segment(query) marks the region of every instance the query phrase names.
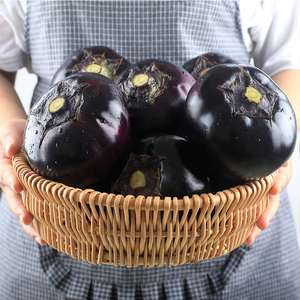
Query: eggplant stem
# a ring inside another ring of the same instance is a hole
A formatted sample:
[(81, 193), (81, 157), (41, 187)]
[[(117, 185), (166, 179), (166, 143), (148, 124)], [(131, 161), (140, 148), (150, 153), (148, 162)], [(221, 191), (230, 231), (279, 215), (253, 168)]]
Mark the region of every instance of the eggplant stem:
[(134, 85), (135, 86), (140, 87), (138, 86), (142, 86), (148, 82), (149, 78), (147, 74), (143, 73), (141, 74), (139, 74), (135, 76), (134, 77), (132, 81)]
[(63, 97), (59, 97), (55, 99), (49, 104), (49, 112), (52, 113), (56, 112), (64, 105), (65, 99)]
[(101, 69), (101, 66), (98, 64), (92, 63), (94, 64), (90, 64), (86, 66), (85, 71), (87, 72), (96, 73), (100, 73)]
[(146, 178), (144, 173), (138, 170), (132, 174), (132, 175), (130, 179), (130, 186), (132, 189), (141, 188), (145, 187), (146, 185)]
[(260, 103), (262, 99), (262, 95), (258, 90), (251, 86), (248, 86), (246, 90), (246, 91), (245, 95), (250, 102)]

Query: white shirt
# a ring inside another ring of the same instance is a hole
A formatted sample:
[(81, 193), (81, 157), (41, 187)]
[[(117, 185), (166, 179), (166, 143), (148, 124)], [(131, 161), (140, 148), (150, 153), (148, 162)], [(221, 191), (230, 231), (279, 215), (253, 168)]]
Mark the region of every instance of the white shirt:
[[(254, 59), (255, 65), (271, 76), (281, 71), (288, 69), (300, 69), (300, 0), (240, 0), (240, 8), (242, 24), (243, 37), (248, 51)], [(11, 72), (13, 72), (25, 66), (30, 69), (25, 52), (24, 24), (27, 6), (25, 1), (0, 0), (0, 69)]]

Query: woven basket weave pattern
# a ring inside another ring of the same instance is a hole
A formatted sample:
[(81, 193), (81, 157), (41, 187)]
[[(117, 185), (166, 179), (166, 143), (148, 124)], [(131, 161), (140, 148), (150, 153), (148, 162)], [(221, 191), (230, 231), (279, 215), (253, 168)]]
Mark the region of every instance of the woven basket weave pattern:
[(267, 194), (277, 176), (277, 172), (263, 179), (255, 181), (227, 190), (214, 194), (204, 194), (180, 199), (167, 197), (164, 199), (140, 196), (136, 197), (102, 193), (91, 190), (84, 190), (72, 188), (46, 179), (33, 172), (27, 164), (23, 151), (13, 159), (14, 169), (24, 189), (21, 193), (24, 205), (35, 218), (33, 223), (41, 237), (52, 247), (71, 256), (75, 259), (82, 260), (95, 264), (107, 264), (134, 267), (141, 265), (145, 267), (161, 266), (165, 264), (174, 266), (218, 257), (233, 250), (242, 244), (250, 233), (253, 225), (269, 203)]

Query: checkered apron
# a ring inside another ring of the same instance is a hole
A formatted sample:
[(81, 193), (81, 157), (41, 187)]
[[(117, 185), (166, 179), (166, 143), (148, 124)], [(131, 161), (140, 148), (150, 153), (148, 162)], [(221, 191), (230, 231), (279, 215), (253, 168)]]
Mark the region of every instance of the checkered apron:
[[(169, 299), (173, 300), (226, 299), (251, 299), (256, 300), (281, 299), (300, 300), (300, 256), (287, 193), (283, 192), (281, 198), (281, 207), (270, 225), (250, 247), (243, 245), (230, 253), (219, 258), (193, 264), (173, 267), (149, 268), (138, 267), (133, 269), (104, 265), (98, 266), (75, 260), (66, 254), (60, 253), (48, 246), (40, 247), (25, 234), (9, 208), (4, 197), (1, 202), (0, 213), (0, 300), (24, 299), (29, 300), (92, 299)], [(26, 42), (27, 54), (31, 61), (33, 70), (38, 76), (38, 83), (33, 96), (33, 102), (49, 87), (52, 77), (64, 59), (73, 51), (85, 46), (102, 45), (110, 47), (133, 63), (143, 59), (154, 58), (165, 60), (181, 65), (186, 61), (202, 53), (211, 51), (223, 53), (243, 63), (249, 63), (249, 57), (242, 38), (238, 3), (233, 1), (73, 1), (29, 1), (26, 26)]]

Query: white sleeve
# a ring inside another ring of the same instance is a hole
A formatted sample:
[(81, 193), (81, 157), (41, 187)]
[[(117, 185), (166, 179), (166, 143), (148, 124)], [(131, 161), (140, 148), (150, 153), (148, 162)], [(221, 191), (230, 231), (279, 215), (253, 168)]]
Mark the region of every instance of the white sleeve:
[[(242, 22), (245, 21), (244, 28), (244, 36), (246, 45), (254, 60), (255, 65), (271, 76), (281, 71), (289, 69), (300, 69), (300, 0), (266, 0), (264, 1), (248, 1), (248, 10), (244, 8), (241, 10)], [(249, 5), (253, 4), (250, 9)]]
[(12, 72), (16, 71), (26, 65), (25, 43), (24, 40), (24, 26), (25, 14), (23, 9), (21, 5), (18, 1), (0, 1), (0, 69), (5, 71)]

